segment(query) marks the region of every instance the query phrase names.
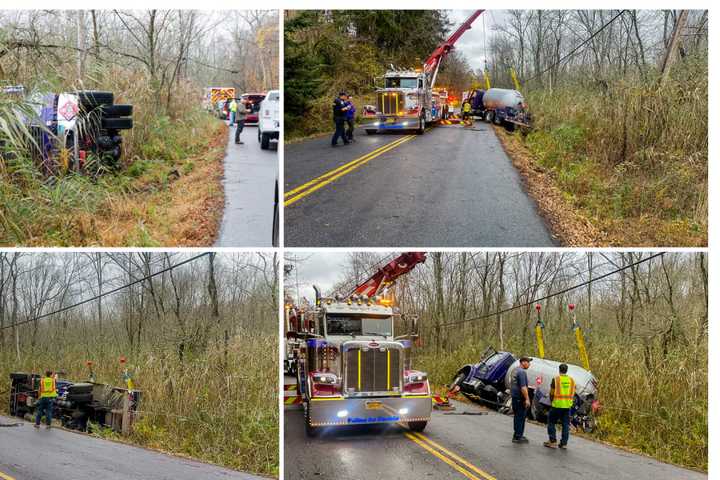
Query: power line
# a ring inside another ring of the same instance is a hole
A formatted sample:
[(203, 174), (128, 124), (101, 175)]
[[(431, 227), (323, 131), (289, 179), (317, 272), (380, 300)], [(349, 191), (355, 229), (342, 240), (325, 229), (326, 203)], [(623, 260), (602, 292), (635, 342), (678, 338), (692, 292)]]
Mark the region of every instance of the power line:
[(434, 327), (438, 328), (441, 327), (457, 325), (475, 321), (481, 320), (520, 309), (571, 291), (588, 285), (592, 283), (603, 279), (663, 255), (661, 252), (614, 270), (595, 278), (580, 283), (564, 289), (530, 301), (485, 315), (478, 317), (463, 320), (456, 322), (452, 322), (441, 324)]
[(109, 295), (113, 294), (159, 275), (196, 260), (202, 257), (210, 254), (210, 252), (205, 252), (165, 268), (129, 283), (86, 299), (80, 301), (74, 304), (60, 308), (60, 309), (50, 312), (28, 319), (1, 327), (0, 330), (16, 327), (25, 324), (37, 321), (55, 314), (61, 313)]
[(606, 28), (626, 12), (628, 10), (621, 10), (616, 16), (611, 19), (584, 41), (582, 42), (567, 54), (549, 67), (526, 80), (522, 81), (524, 85), (528, 82), (537, 78), (560, 64), (568, 58), (573, 55), (581, 48), (589, 42), (599, 34)]

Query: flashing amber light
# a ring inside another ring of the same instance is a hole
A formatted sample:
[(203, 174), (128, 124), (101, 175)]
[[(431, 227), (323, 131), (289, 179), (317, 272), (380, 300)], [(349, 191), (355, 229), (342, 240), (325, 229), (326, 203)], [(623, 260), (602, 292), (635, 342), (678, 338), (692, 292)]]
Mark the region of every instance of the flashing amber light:
[(392, 301), (391, 299), (387, 299), (383, 298), (384, 299), (380, 299), (379, 303), (384, 306), (390, 306), (392, 305)]
[(570, 304), (569, 303), (568, 308), (570, 311), (574, 310), (575, 306), (575, 304)]
[(535, 309), (539, 312), (541, 310), (541, 306), (540, 304), (536, 304), (535, 307)]

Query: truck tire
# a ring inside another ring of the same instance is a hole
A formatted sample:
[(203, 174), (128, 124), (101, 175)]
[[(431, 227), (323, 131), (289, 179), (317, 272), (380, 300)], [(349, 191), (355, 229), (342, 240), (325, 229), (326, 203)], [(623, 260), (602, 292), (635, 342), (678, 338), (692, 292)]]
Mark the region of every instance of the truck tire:
[(425, 116), (423, 111), (423, 113), (419, 119), (419, 127), (417, 130), (417, 134), (420, 135), (424, 134), (425, 130)]
[(123, 117), (128, 117), (132, 116), (133, 112), (133, 105), (123, 104), (116, 104), (112, 105), (105, 105), (101, 107), (102, 112), (103, 116), (112, 118)]
[(114, 102), (114, 93), (107, 91), (99, 91), (86, 90), (77, 92), (80, 108), (86, 111), (90, 111), (105, 105), (112, 105)]
[(93, 389), (93, 384), (87, 383), (76, 383), (71, 385), (67, 387), (68, 392), (72, 394), (83, 394), (92, 393)]
[(507, 121), (505, 121), (504, 124), (504, 128), (509, 132), (514, 132), (516, 128), (516, 126), (514, 123)]
[(486, 110), (484, 116), (484, 121), (487, 123), (493, 123), (494, 119), (494, 112), (490, 110)]
[(120, 118), (102, 118), (102, 128), (109, 130), (114, 130), (133, 129), (133, 119), (128, 117), (122, 117)]
[(261, 144), (261, 149), (265, 150), (269, 149), (270, 143), (270, 134), (266, 133), (262, 133)]
[(306, 436), (311, 437), (315, 437), (318, 435), (320, 428), (311, 425), (310, 420), (310, 403), (308, 400), (305, 410), (305, 426)]
[(93, 393), (69, 393), (66, 397), (68, 401), (76, 403), (91, 403), (93, 400)]
[(464, 380), (466, 376), (467, 375), (463, 372), (458, 372), (454, 379), (449, 386), (449, 390), (451, 391), (457, 386), (461, 384)]
[(374, 129), (366, 129), (365, 131), (367, 135), (374, 135), (377, 131)]
[(425, 429), (428, 422), (426, 421), (411, 421), (413, 422), (408, 422), (408, 426), (411, 431), (417, 432), (421, 432)]

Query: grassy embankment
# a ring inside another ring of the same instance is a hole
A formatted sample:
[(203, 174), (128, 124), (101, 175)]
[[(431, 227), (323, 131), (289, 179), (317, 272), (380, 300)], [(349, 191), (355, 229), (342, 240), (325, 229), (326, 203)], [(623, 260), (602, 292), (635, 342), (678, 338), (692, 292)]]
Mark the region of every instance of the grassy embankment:
[[(134, 128), (122, 132), (124, 143), (123, 165), (119, 169), (92, 175), (69, 172), (48, 179), (32, 161), (21, 154), (19, 158), (0, 160), (0, 225), (0, 244), (12, 245), (47, 246), (100, 245), (107, 246), (190, 246), (212, 244), (222, 212), (223, 194), (221, 186), (222, 166), (227, 128), (224, 123), (203, 111), (197, 101), (197, 91), (189, 84), (177, 89), (168, 109), (164, 104), (165, 100), (153, 95), (144, 77), (119, 70), (109, 70), (98, 74), (88, 88), (114, 91), (116, 103), (134, 104)], [(58, 80), (43, 80), (46, 91), (61, 91), (74, 88)]]
[[(158, 348), (127, 356), (137, 389), (141, 390), (140, 416), (130, 437), (125, 439), (111, 432), (95, 429), (94, 434), (182, 456), (189, 457), (243, 471), (275, 476), (279, 475), (279, 429), (278, 396), (277, 336), (240, 336), (231, 341), (226, 364), (222, 346), (209, 349), (194, 358), (189, 357), (182, 363), (173, 359), (173, 353)], [(90, 354), (79, 344), (55, 355), (39, 353), (17, 361), (11, 351), (0, 357), (0, 391), (6, 400), (9, 389), (9, 372), (14, 371), (43, 371), (48, 367), (64, 371), (63, 377), (75, 380), (87, 379), (86, 360), (93, 360), (97, 382), (123, 386), (122, 371), (117, 358), (127, 353), (114, 343), (92, 346)], [(7, 413), (7, 403), (0, 402), (0, 412)]]
[[(516, 162), (527, 163), (527, 171), (523, 172), (532, 192), (535, 187), (545, 191), (548, 186), (559, 192), (554, 199), (536, 195), (542, 211), (545, 202), (554, 214), (560, 237), (567, 243), (577, 245), (668, 246), (707, 246), (708, 184), (708, 133), (707, 62), (687, 60), (663, 88), (658, 88), (657, 79), (621, 79), (610, 82), (604, 87), (598, 84), (561, 87), (556, 89), (532, 90), (526, 95), (535, 119), (534, 129), (526, 135), (500, 135), (507, 149), (513, 152)], [(579, 238), (563, 224), (563, 211), (577, 213), (590, 227)]]
[[(694, 363), (685, 351), (671, 352), (649, 372), (644, 364), (642, 345), (598, 341), (591, 344), (589, 351), (592, 371), (599, 381), (600, 390), (599, 398), (603, 406), (603, 412), (598, 418), (598, 429), (590, 437), (666, 462), (706, 471), (708, 467), (708, 416), (707, 347), (699, 346)], [(427, 371), (435, 392), (446, 392), (445, 386), (451, 382), (460, 365), (478, 362), (487, 345), (466, 343), (453, 350), (452, 354), (437, 354), (429, 348), (417, 352), (413, 362), (415, 367)], [(568, 333), (557, 339), (546, 355), (551, 358), (576, 364), (580, 364), (572, 335)], [(505, 346), (509, 351), (520, 352), (523, 346), (519, 343)], [(508, 418), (508, 430), (512, 426)], [(554, 347), (561, 344), (567, 347)]]

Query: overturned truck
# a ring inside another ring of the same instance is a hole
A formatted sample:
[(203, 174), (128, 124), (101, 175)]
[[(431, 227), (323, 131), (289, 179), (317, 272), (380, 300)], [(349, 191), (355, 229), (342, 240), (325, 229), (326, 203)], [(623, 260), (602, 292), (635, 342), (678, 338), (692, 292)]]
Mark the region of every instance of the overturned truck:
[[(57, 378), (56, 383), (58, 397), (54, 400), (53, 417), (60, 421), (63, 427), (74, 430), (87, 431), (92, 423), (125, 435), (130, 433), (141, 397), (141, 392), (94, 382), (75, 382)], [(33, 373), (15, 372), (10, 374), (9, 414), (32, 421), (39, 396), (40, 375)]]

